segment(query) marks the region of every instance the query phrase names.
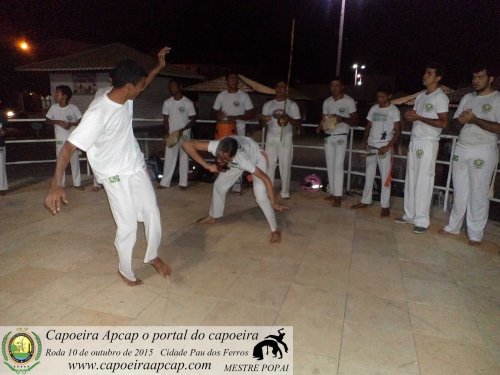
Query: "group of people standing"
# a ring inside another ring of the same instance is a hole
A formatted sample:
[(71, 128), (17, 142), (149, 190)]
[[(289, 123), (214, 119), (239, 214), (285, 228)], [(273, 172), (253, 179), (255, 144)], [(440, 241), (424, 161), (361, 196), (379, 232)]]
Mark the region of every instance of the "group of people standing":
[[(167, 47), (158, 53), (158, 66), (148, 74), (138, 63), (128, 60), (118, 64), (111, 74), (111, 88), (94, 100), (82, 118), (76, 114), (62, 124), (53, 123), (66, 129), (78, 125), (62, 146), (46, 202), (47, 206), (54, 215), (60, 210), (61, 201), (67, 202), (64, 190), (64, 171), (76, 149), (86, 151), (98, 183), (104, 186), (117, 227), (115, 243), (119, 259), (119, 274), (129, 286), (143, 283), (133, 273), (131, 262), (138, 222), (144, 222), (148, 245), (144, 262), (153, 265), (161, 276), (168, 278), (173, 270), (157, 256), (161, 233), (160, 216), (151, 180), (147, 173), (143, 155), (134, 136), (132, 127), (133, 101), (151, 82), (165, 64), (165, 54), (171, 50)], [(286, 97), (286, 81), (277, 81), (275, 98), (264, 105), (259, 122), (268, 129), (264, 152), (254, 140), (245, 136), (245, 122), (256, 117), (249, 95), (238, 89), (239, 75), (231, 73), (227, 77), (227, 89), (218, 95), (213, 108), (216, 118), (236, 121), (238, 135), (208, 142), (190, 140), (189, 133), (196, 120), (193, 103), (183, 95), (178, 81), (172, 80), (169, 86), (172, 97), (165, 101), (163, 108), (165, 135), (178, 129), (181, 141), (173, 148), (166, 148), (164, 176), (158, 188), (169, 188), (177, 157), (180, 153), (180, 186), (183, 190), (187, 185), (188, 155), (206, 169), (219, 175), (214, 185), (210, 212), (197, 224), (212, 224), (223, 215), (226, 193), (245, 171), (252, 173), (255, 198), (271, 227), (271, 243), (279, 243), (281, 238), (274, 212), (290, 209), (276, 202), (273, 185), (275, 169), (278, 161), (282, 180), (281, 199), (288, 199), (291, 163), (293, 155), (293, 129), (301, 125), (301, 117), (297, 104)], [(484, 67), (473, 73), (474, 92), (463, 98), (455, 117), (463, 127), (453, 156), (455, 201), (449, 225), (439, 233), (459, 233), (466, 210), (471, 244), (480, 243), (488, 212), (488, 191), (497, 162), (497, 144), (500, 131), (500, 94), (492, 89), (493, 75)], [(414, 109), (405, 113), (406, 120), (413, 123), (405, 185), (405, 214), (397, 222), (414, 224), (414, 233), (424, 233), (429, 225), (429, 212), (434, 180), (434, 171), (441, 130), (448, 125), (448, 99), (439, 86), (443, 74), (440, 65), (429, 64), (422, 80), (427, 90), (416, 98)], [(370, 109), (362, 146), (368, 149), (366, 158), (367, 168), (366, 184), (361, 202), (350, 208), (359, 209), (370, 205), (376, 166), (380, 168), (382, 181), (381, 217), (389, 217), (390, 179), (394, 146), (401, 134), (399, 111), (391, 102), (392, 87), (385, 83), (377, 88), (377, 103)], [(323, 118), (336, 117), (337, 126), (324, 132), (325, 154), (331, 191), (328, 197), (334, 207), (341, 206), (344, 172), (343, 167), (349, 127), (358, 125), (359, 120), (354, 100), (343, 92), (344, 87), (341, 79), (337, 77), (330, 82), (331, 96), (323, 104)], [(199, 152), (208, 152), (215, 156), (215, 163), (206, 162)]]

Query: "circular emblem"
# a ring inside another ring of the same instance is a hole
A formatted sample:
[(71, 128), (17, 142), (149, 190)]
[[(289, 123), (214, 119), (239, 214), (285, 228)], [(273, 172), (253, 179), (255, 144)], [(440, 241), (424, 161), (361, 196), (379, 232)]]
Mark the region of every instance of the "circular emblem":
[(233, 104), (235, 107), (239, 107), (240, 103), (241, 102), (235, 101), (234, 100)]
[(342, 113), (346, 112), (345, 111), (345, 108), (339, 108), (339, 112)]
[(481, 169), (484, 165), (484, 160), (480, 159), (476, 159), (475, 161), (474, 159), (474, 166), (479, 169), (480, 167)]
[(427, 112), (431, 112), (434, 108), (432, 104), (430, 103), (429, 103), (425, 105), (425, 108)]
[(452, 160), (454, 161), (458, 161), (459, 158), (458, 155), (454, 155)]
[(381, 159), (385, 159), (387, 155), (387, 153), (386, 153), (382, 155), (378, 154), (378, 157)]
[(277, 109), (273, 111), (272, 116), (275, 119), (279, 119), (280, 117), (284, 112), (284, 111), (280, 109)]
[(486, 113), (491, 111), (492, 110), (492, 106), (489, 104), (484, 104), (482, 107), (482, 111)]
[(72, 122), (73, 118), (73, 116), (69, 115), (65, 116), (67, 117), (67, 120), (68, 122)]
[(337, 142), (339, 143), (337, 144), (343, 144), (344, 142), (344, 140), (343, 139), (339, 139)]
[(185, 110), (185, 108), (181, 106), (180, 108), (179, 106), (179, 110), (182, 114)]
[(32, 337), (25, 332), (13, 335), (9, 342), (8, 351), (9, 356), (14, 362), (22, 364), (29, 362), (32, 358), (34, 354), (34, 341)]
[(424, 154), (423, 150), (420, 149), (416, 151), (416, 154), (417, 158), (422, 158)]

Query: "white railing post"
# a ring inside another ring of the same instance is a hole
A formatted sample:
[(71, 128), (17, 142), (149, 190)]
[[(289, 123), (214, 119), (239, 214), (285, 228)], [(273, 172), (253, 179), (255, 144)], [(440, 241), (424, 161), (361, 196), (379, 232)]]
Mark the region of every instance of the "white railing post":
[(350, 192), (351, 178), (352, 159), (353, 139), (354, 129), (350, 127), (349, 132), (349, 151), (348, 149), (349, 154), (348, 165), (347, 184), (347, 191)]
[(452, 147), (449, 162), (448, 174), (447, 179), (445, 191), (445, 196), (443, 208), (444, 211), (447, 211), (448, 199), (449, 198), (450, 184), (452, 174), (453, 164), (453, 160), (454, 150), (456, 143), (456, 137), (452, 137)]

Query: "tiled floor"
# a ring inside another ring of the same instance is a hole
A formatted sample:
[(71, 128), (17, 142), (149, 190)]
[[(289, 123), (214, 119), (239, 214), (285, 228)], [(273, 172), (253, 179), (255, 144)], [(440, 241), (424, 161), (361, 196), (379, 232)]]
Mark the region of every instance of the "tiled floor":
[[(69, 203), (57, 216), (51, 216), (43, 206), (47, 182), (0, 197), (0, 325), (290, 325), (294, 326), (295, 374), (381, 375), (428, 374), (445, 375), (500, 374), (500, 226), (489, 222), (483, 250), (468, 247), (465, 236), (443, 237), (436, 233), (443, 223), (434, 219), (430, 231), (422, 235), (412, 234), (412, 227), (378, 217), (379, 207), (356, 212), (348, 209), (357, 199), (347, 197), (341, 209), (334, 209), (323, 200), (324, 193), (295, 193), (290, 201), (291, 211), (276, 214), (284, 237), (282, 243), (274, 246), (268, 245), (269, 229), (249, 189), (243, 196), (228, 195), (225, 217), (213, 226), (197, 226), (193, 223), (208, 212), (212, 185), (196, 184), (184, 192), (175, 187), (157, 192), (163, 223), (163, 237), (159, 254), (174, 267), (171, 281), (160, 278), (152, 267), (141, 263), (146, 244), (141, 225), (133, 260), (137, 276), (145, 282), (144, 286), (133, 288), (125, 286), (116, 273), (117, 259), (113, 244), (115, 226), (104, 193), (68, 189)], [(402, 214), (393, 209), (392, 217)]]

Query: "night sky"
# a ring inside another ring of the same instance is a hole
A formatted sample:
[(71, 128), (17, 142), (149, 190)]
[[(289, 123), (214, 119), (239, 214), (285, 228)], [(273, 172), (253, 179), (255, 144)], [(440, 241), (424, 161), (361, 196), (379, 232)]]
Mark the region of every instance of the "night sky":
[[(9, 47), (22, 36), (35, 45), (40, 41), (55, 38), (65, 38), (98, 44), (120, 42), (146, 53), (155, 54), (161, 46), (170, 45), (173, 49), (167, 60), (171, 62), (261, 65), (267, 67), (271, 76), (285, 77), (288, 69), (290, 35), (292, 18), (296, 17), (293, 76), (293, 82), (310, 83), (325, 83), (335, 74), (341, 0), (208, 0), (202, 1), (182, 0), (121, 0), (66, 0), (0, 0), (0, 21), (2, 32), (0, 64), (5, 67), (27, 59)], [(477, 61), (485, 60), (500, 67), (500, 0), (346, 0), (346, 10), (342, 59), (342, 74), (349, 78), (353, 75), (350, 66), (355, 62), (367, 64), (366, 74), (385, 74), (397, 76), (397, 89), (411, 91), (421, 89), (421, 79), (426, 62), (439, 61), (445, 65), (446, 76), (442, 83), (452, 86), (470, 82), (470, 68)]]

